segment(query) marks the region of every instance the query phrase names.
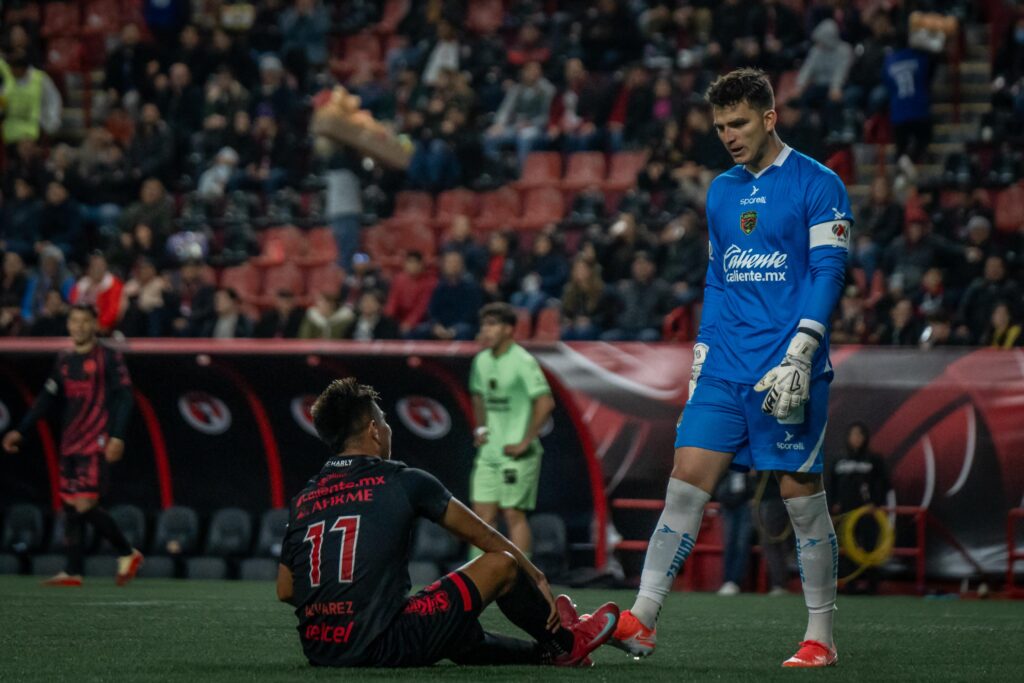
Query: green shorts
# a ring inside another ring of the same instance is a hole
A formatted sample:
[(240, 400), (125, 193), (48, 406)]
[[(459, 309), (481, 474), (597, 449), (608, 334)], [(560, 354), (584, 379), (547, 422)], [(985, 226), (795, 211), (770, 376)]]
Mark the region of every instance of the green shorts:
[(535, 445), (524, 455), (515, 459), (502, 455), (495, 455), (481, 450), (475, 461), (471, 478), (470, 498), (472, 503), (496, 503), (500, 509), (517, 509), (531, 512), (536, 506), (543, 449)]

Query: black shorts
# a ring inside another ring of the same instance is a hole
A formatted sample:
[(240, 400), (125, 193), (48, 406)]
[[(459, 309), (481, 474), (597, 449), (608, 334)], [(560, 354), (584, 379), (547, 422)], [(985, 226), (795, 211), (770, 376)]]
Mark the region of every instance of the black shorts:
[(370, 647), (364, 666), (387, 667), (404, 667), (427, 666), (457, 654), (483, 640), (483, 630), (478, 620), (483, 604), (478, 590), (471, 580), (458, 570), (445, 576), (407, 599), (404, 609)]
[(60, 496), (66, 502), (73, 498), (98, 498), (106, 493), (108, 480), (106, 459), (102, 453), (65, 455), (60, 456)]

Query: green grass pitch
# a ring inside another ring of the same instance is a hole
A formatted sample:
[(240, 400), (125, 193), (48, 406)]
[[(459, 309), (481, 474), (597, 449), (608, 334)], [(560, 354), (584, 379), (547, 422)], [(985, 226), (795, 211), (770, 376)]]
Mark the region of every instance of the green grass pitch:
[[(1021, 681), (1024, 664), (1024, 604), (1010, 602), (848, 597), (840, 596), (837, 627), (840, 660), (838, 668), (821, 671), (791, 671), (778, 668), (802, 634), (805, 614), (800, 596), (776, 598), (749, 596), (725, 598), (704, 594), (671, 594), (662, 616), (657, 653), (649, 659), (635, 661), (607, 646), (595, 653), (593, 669), (459, 668), (445, 663), (426, 669), (335, 671), (308, 668), (300, 652), (292, 609), (275, 601), (271, 583), (140, 580), (120, 590), (108, 579), (90, 579), (82, 589), (43, 588), (31, 577), (0, 577), (0, 681), (178, 680), (191, 682), (303, 680), (307, 679), (517, 681), (584, 680), (629, 683), (644, 680), (758, 680), (901, 681)], [(591, 608), (608, 599), (631, 605), (632, 591), (571, 591), (581, 608)], [(493, 605), (483, 614), (486, 627), (513, 635), (517, 632)]]

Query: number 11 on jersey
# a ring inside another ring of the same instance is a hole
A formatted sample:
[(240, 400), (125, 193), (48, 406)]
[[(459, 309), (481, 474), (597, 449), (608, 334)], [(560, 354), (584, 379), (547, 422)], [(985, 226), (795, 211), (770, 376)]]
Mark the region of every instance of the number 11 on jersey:
[[(339, 516), (331, 526), (329, 532), (341, 532), (338, 580), (341, 584), (353, 582), (356, 546), (358, 537), (360, 517), (356, 516)], [(321, 560), (324, 538), (325, 521), (321, 521), (309, 526), (303, 540), (310, 542), (310, 570), (309, 575), (311, 587), (319, 587), (321, 583)]]

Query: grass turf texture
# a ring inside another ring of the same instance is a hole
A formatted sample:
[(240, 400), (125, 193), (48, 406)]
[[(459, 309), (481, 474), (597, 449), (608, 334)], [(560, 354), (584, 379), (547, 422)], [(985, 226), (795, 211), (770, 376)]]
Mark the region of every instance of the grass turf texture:
[[(708, 594), (672, 594), (665, 606), (656, 655), (638, 662), (607, 646), (592, 655), (597, 667), (585, 670), (455, 667), (447, 663), (416, 670), (362, 670), (343, 672), (310, 668), (302, 657), (291, 608), (275, 602), (272, 583), (141, 580), (119, 590), (110, 579), (88, 579), (84, 588), (43, 588), (33, 577), (0, 577), (0, 681), (172, 680), (199, 681), (339, 679), (356, 680), (435, 679), (475, 681), (578, 680), (629, 682), (644, 680), (805, 680), (807, 676), (830, 681), (1021, 680), (1024, 606), (1018, 602), (840, 597), (837, 625), (840, 659), (838, 668), (815, 672), (785, 671), (778, 665), (793, 652), (803, 631), (805, 614), (801, 597), (746, 596), (723, 598)], [(612, 599), (625, 607), (632, 603), (632, 591), (571, 591), (582, 610)], [(510, 634), (518, 633), (493, 605), (482, 616), (487, 628)]]

